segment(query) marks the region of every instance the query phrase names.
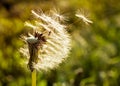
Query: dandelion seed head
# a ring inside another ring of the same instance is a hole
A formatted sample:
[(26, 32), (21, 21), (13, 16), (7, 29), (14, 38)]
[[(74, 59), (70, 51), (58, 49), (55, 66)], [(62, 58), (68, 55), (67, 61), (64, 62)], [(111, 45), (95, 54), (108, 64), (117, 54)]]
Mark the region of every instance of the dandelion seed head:
[[(32, 61), (32, 67), (30, 69), (32, 70), (33, 68), (39, 71), (40, 70), (47, 71), (47, 70), (55, 68), (59, 66), (59, 64), (63, 62), (68, 56), (68, 54), (70, 50), (70, 40), (71, 42), (70, 36), (67, 32), (65, 28), (67, 27), (59, 22), (62, 20), (60, 19), (65, 18), (61, 15), (52, 11), (49, 13), (52, 13), (48, 15), (42, 12), (40, 13), (38, 13), (32, 10), (32, 14), (34, 15), (36, 19), (35, 18), (35, 23), (33, 24), (26, 22), (25, 23), (26, 26), (33, 28), (33, 34), (31, 34), (27, 37), (23, 37), (26, 39), (23, 39), (27, 42), (23, 48), (20, 48), (20, 52), (24, 54), (22, 55), (25, 55), (29, 61), (28, 60), (28, 64), (30, 64), (30, 59), (31, 59), (30, 55), (32, 55), (31, 52), (35, 53), (32, 50), (33, 47), (34, 51), (37, 51), (38, 55), (37, 56), (37, 61)], [(55, 17), (55, 18), (53, 17), (54, 15)]]

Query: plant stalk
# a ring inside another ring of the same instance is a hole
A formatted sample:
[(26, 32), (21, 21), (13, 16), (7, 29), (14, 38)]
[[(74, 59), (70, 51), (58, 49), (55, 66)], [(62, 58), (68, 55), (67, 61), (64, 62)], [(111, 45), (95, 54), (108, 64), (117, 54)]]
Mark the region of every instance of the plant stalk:
[(35, 68), (32, 72), (32, 86), (36, 86), (36, 71)]

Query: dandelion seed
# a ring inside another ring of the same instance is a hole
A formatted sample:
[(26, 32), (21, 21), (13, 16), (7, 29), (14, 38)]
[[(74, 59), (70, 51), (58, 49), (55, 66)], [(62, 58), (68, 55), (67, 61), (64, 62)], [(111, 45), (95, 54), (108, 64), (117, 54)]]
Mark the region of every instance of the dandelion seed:
[(59, 10), (53, 9), (52, 11), (51, 9), (52, 17), (52, 18), (57, 20), (60, 21), (60, 22), (65, 20), (65, 18), (62, 14), (61, 16)]
[[(32, 10), (32, 14), (36, 17), (34, 25), (30, 23), (26, 22), (25, 25), (27, 25), (29, 27), (33, 28), (33, 34), (30, 34), (29, 37), (24, 37), (24, 39), (26, 42), (25, 47), (21, 48), (20, 51), (21, 52), (26, 56), (27, 56), (28, 62), (28, 66), (31, 71), (35, 70), (33, 69), (40, 70), (46, 70), (46, 71), (50, 69), (56, 68), (61, 62), (65, 60), (68, 55), (70, 48), (70, 37), (65, 28), (65, 25), (61, 24), (60, 21), (62, 19), (57, 19), (60, 18), (65, 18), (60, 15), (56, 14), (58, 13), (53, 13), (53, 10), (50, 15), (48, 15), (42, 12), (43, 13), (38, 13)], [(57, 18), (53, 18), (54, 15)]]
[(77, 17), (83, 20), (84, 23), (88, 25), (89, 24), (94, 23), (92, 21), (87, 18), (87, 14), (86, 16), (83, 10), (78, 10), (75, 15)]

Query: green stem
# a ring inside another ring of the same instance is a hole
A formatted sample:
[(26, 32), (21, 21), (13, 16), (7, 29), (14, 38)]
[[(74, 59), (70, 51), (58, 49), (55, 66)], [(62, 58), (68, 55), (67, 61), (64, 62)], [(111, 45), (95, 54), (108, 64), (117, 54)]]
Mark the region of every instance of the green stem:
[(36, 86), (36, 71), (35, 68), (32, 72), (32, 86)]

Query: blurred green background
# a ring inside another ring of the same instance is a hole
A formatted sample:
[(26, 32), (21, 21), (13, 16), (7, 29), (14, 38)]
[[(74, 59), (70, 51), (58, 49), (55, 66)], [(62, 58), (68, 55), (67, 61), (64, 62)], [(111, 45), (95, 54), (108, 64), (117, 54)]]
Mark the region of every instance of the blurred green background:
[[(31, 74), (29, 70), (27, 69), (27, 65), (24, 64), (24, 57), (19, 52), (19, 48), (23, 46), (24, 43), (20, 40), (20, 35), (23, 34), (27, 33), (27, 28), (24, 27), (24, 21), (32, 19), (30, 11), (32, 9), (42, 9), (43, 11), (47, 11), (50, 9), (55, 8), (60, 10), (61, 14), (65, 15), (67, 17), (67, 21), (65, 22), (67, 26), (70, 26), (68, 30), (71, 35), (72, 39), (72, 49), (68, 59), (63, 63), (56, 69), (45, 73), (41, 72), (37, 72), (37, 86), (120, 86), (120, 1), (118, 0), (0, 0), (0, 86), (31, 86)], [(83, 9), (93, 22), (94, 23), (90, 25), (86, 25), (81, 21), (76, 22), (76, 20), (78, 20), (74, 15), (77, 9)]]

